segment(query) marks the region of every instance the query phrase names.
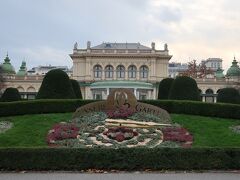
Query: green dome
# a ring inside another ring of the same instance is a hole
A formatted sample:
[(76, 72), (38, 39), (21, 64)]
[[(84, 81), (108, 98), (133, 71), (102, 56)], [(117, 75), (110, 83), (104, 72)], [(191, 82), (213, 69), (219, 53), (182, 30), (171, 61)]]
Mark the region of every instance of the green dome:
[(11, 65), (10, 60), (8, 56), (8, 54), (4, 60), (4, 62), (1, 66), (3, 71), (3, 73), (10, 74), (16, 74), (13, 66)]
[(238, 63), (235, 58), (234, 56), (234, 59), (232, 63), (232, 66), (228, 69), (227, 74), (227, 76), (231, 76), (229, 77), (234, 76), (240, 76), (240, 69), (238, 65), (236, 64)]
[(223, 73), (223, 70), (219, 68), (218, 68), (215, 74), (216, 78), (224, 78), (225, 77)]
[(26, 62), (24, 61), (22, 61), (22, 64), (17, 74), (17, 76), (25, 76), (27, 73)]

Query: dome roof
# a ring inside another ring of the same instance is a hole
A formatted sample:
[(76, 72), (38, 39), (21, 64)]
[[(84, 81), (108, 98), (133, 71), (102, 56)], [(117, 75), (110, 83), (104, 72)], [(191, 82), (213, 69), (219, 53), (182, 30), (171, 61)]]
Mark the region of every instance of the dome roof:
[(3, 73), (10, 74), (15, 74), (15, 70), (13, 66), (11, 65), (10, 60), (8, 56), (8, 54), (4, 60), (4, 62), (1, 66), (3, 71)]
[(232, 63), (232, 65), (228, 70), (226, 75), (231, 77), (232, 76), (240, 76), (240, 69), (238, 65), (236, 64), (238, 63), (235, 58), (234, 56), (234, 59)]
[(223, 70), (219, 68), (218, 68), (215, 74), (216, 78), (224, 78), (225, 77), (223, 73)]
[(22, 61), (22, 64), (17, 74), (17, 76), (25, 76), (27, 73), (26, 62), (24, 61)]

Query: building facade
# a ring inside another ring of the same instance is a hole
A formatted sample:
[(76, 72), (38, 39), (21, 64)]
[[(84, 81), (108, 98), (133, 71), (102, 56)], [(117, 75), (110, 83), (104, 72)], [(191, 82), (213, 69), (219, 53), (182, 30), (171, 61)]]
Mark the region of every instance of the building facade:
[(210, 68), (215, 71), (220, 68), (221, 70), (222, 68), (222, 61), (224, 61), (220, 58), (208, 58), (207, 60), (203, 60), (202, 63), (206, 65), (207, 68)]
[[(172, 57), (169, 53), (167, 44), (164, 46), (163, 50), (156, 50), (153, 42), (150, 47), (144, 46), (138, 43), (103, 43), (97, 46), (92, 47), (89, 41), (86, 49), (79, 49), (77, 43), (74, 46), (73, 52), (70, 55), (73, 61), (73, 71), (68, 73), (69, 77), (78, 80), (84, 99), (106, 99), (109, 93), (116, 88), (126, 88), (131, 90), (138, 99), (157, 99), (159, 82), (163, 79), (169, 76), (168, 69), (169, 65), (169, 61)], [(0, 64), (4, 82), (0, 84), (0, 96), (6, 88), (11, 87), (17, 88), (23, 99), (34, 99), (40, 87), (45, 74), (36, 74), (28, 73), (26, 66), (26, 62), (23, 62), (18, 72), (16, 73), (14, 68), (11, 64), (10, 59), (7, 55), (3, 63)], [(223, 71), (218, 69), (214, 77), (197, 78), (195, 79), (202, 97), (202, 102), (216, 102), (216, 98), (219, 90), (226, 87), (234, 87), (240, 91), (240, 69), (237, 60), (234, 58), (232, 65), (228, 70), (226, 76), (223, 75)], [(44, 73), (46, 68), (44, 67)]]
[(172, 78), (174, 78), (180, 74), (186, 71), (187, 71), (188, 67), (188, 64), (186, 63), (179, 63), (171, 62), (170, 64), (169, 62), (168, 71), (168, 76)]
[(118, 88), (127, 88), (131, 90), (138, 99), (157, 99), (157, 87), (159, 82), (164, 78), (168, 77), (168, 63), (172, 56), (169, 53), (167, 44), (166, 43), (163, 50), (155, 50), (155, 43), (152, 43), (150, 48), (139, 43), (103, 43), (99, 45), (91, 47), (91, 43), (88, 41), (86, 49), (79, 49), (76, 43), (74, 47), (73, 52), (70, 56), (73, 61), (73, 78), (80, 82), (82, 94), (85, 99), (106, 99), (111, 90)]

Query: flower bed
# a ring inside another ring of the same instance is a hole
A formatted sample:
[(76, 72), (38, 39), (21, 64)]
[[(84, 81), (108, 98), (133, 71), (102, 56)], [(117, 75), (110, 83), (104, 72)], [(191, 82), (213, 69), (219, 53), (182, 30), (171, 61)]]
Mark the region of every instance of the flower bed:
[(240, 125), (236, 125), (238, 126), (231, 126), (230, 129), (234, 132), (238, 134), (240, 134)]
[(52, 129), (48, 132), (47, 139), (47, 143), (51, 146), (55, 146), (57, 144), (56, 141), (61, 140), (68, 139), (72, 139), (77, 138), (78, 132), (79, 132), (79, 128), (74, 125), (75, 124), (61, 123), (59, 124), (54, 125)]
[(127, 118), (130, 116), (134, 114), (134, 112), (130, 109), (124, 106), (119, 107), (121, 108), (115, 110), (109, 111), (106, 112), (106, 113), (109, 119), (110, 118), (114, 118), (112, 119), (117, 118), (124, 118), (122, 119)]
[[(59, 124), (55, 125), (51, 131), (50, 129), (47, 139), (48, 144), (51, 146), (81, 147), (89, 148), (94, 147), (100, 147), (119, 148), (130, 147), (128, 148), (137, 147), (147, 147), (151, 148), (158, 147), (191, 147), (193, 139), (192, 135), (185, 129), (181, 127), (176, 127), (174, 126), (165, 128), (149, 127), (115, 127), (109, 127), (105, 125), (105, 119), (113, 116), (114, 117), (119, 118), (119, 111), (112, 113), (97, 112), (86, 114), (74, 119), (72, 123)], [(158, 117), (150, 114), (142, 113), (134, 113), (128, 112), (126, 116), (124, 114), (122, 117), (130, 118), (136, 120), (136, 121), (157, 122), (157, 123), (162, 122)]]
[(129, 140), (133, 138), (133, 137), (138, 135), (138, 133), (132, 129), (127, 128), (123, 127), (117, 127), (113, 128), (110, 128), (106, 131), (102, 133), (107, 136), (109, 138), (115, 140), (119, 142), (121, 142), (125, 140)]
[(193, 137), (185, 128), (179, 127), (166, 127), (168, 128), (163, 128), (162, 131), (163, 133), (164, 141), (170, 141), (177, 142), (183, 147), (191, 147), (193, 141)]
[(12, 128), (13, 124), (12, 122), (6, 121), (0, 121), (0, 133), (4, 133), (6, 131)]

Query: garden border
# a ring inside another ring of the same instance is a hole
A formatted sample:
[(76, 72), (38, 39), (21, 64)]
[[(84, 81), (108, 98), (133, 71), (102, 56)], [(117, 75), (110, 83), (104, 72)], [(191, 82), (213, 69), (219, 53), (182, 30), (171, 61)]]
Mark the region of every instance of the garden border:
[(219, 170), (240, 169), (240, 148), (191, 148), (187, 149), (171, 148), (122, 148), (118, 149), (100, 148), (102, 149), (96, 148), (91, 149), (85, 148), (18, 148), (2, 148), (0, 151), (0, 170), (71, 170), (69, 171), (78, 170), (96, 169), (109, 170), (126, 170), (130, 171), (135, 170), (199, 170)]
[[(219, 103), (206, 103), (195, 101), (171, 100), (146, 100), (141, 102), (147, 103), (162, 108), (166, 110), (170, 113), (183, 114), (197, 115), (213, 117), (228, 118), (236, 119), (240, 120), (240, 105), (233, 104)], [(67, 99), (51, 99), (46, 100), (32, 100), (28, 101), (6, 102), (0, 102), (0, 117), (20, 115), (31, 114), (56, 113), (60, 113), (73, 112), (79, 107), (92, 102), (96, 102), (96, 100), (89, 100)]]

